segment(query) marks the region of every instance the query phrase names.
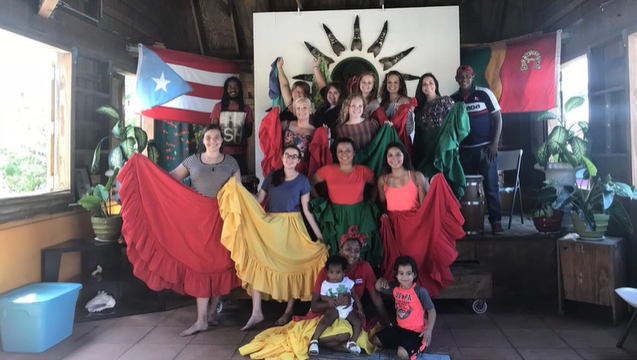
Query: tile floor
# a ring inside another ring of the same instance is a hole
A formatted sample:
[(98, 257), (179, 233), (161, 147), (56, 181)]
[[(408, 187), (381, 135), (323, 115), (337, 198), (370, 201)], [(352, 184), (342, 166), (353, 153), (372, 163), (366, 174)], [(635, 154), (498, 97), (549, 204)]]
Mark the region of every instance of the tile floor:
[[(592, 320), (587, 316), (569, 315), (561, 318), (550, 311), (534, 310), (524, 306), (517, 306), (490, 304), (487, 314), (479, 315), (471, 313), (467, 306), (456, 304), (437, 304), (439, 314), (429, 352), (450, 355), (452, 360), (608, 360), (637, 359), (637, 334), (631, 333), (622, 349), (616, 349), (615, 344), (626, 323), (614, 327), (602, 320)], [(229, 305), (221, 317), (223, 325), (210, 331), (186, 338), (179, 337), (179, 332), (191, 325), (195, 317), (195, 307), (189, 306), (170, 311), (76, 324), (72, 336), (53, 348), (41, 354), (13, 354), (0, 352), (0, 360), (200, 360), (225, 360), (244, 359), (237, 352), (238, 347), (248, 342), (261, 330), (272, 324), (283, 309), (278, 304), (266, 303), (266, 321), (253, 331), (243, 332), (239, 330), (249, 315), (249, 302), (237, 301)]]

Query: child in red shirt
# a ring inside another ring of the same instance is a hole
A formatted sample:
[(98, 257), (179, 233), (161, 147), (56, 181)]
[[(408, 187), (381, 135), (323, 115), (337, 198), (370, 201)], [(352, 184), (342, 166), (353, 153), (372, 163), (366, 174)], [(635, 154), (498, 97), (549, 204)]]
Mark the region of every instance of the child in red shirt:
[(376, 283), (376, 290), (382, 293), (390, 294), (394, 297), (396, 309), (397, 326), (391, 326), (382, 330), (372, 338), (372, 343), (380, 347), (392, 349), (397, 349), (397, 356), (404, 360), (414, 360), (426, 347), (430, 342), (436, 318), (436, 312), (432, 301), (426, 289), (414, 283), (418, 272), (414, 259), (408, 256), (399, 256), (394, 265), (394, 275), (397, 281), (390, 283), (384, 278), (380, 278)]

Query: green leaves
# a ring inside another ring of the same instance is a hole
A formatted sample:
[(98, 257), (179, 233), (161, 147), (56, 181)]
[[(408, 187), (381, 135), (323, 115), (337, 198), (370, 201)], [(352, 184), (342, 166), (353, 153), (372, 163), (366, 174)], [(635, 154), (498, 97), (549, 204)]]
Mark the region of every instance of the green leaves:
[[(148, 142), (148, 137), (145, 131), (139, 127), (133, 126), (129, 126), (126, 131), (127, 138), (131, 138), (135, 139), (137, 146), (137, 152), (142, 153), (146, 147)], [(128, 155), (127, 159), (131, 157)]]
[(109, 156), (108, 160), (110, 168), (114, 170), (118, 170), (122, 168), (125, 162), (124, 155), (120, 146), (116, 146), (118, 147), (113, 148), (109, 154)]
[(99, 163), (101, 155), (101, 150), (102, 144), (104, 140), (108, 139), (108, 137), (105, 137), (99, 141), (94, 151), (93, 158), (91, 166), (91, 174), (96, 174), (99, 170)]
[(113, 120), (118, 121), (120, 120), (120, 115), (117, 109), (109, 105), (104, 105), (97, 109), (96, 112), (98, 113), (106, 116)]
[(136, 151), (137, 142), (136, 142), (135, 138), (129, 137), (128, 136), (125, 140), (120, 143), (119, 147), (120, 147), (123, 154), (124, 160), (127, 160), (131, 158)]
[(148, 156), (148, 157), (153, 163), (158, 164), (159, 164), (160, 156), (160, 152), (158, 147), (154, 140), (152, 140), (148, 142), (147, 152)]
[(564, 110), (565, 112), (569, 112), (576, 108), (577, 108), (584, 104), (585, 100), (582, 96), (574, 96), (570, 98), (569, 98), (565, 104), (564, 106)]
[(550, 157), (550, 153), (549, 153), (547, 144), (545, 142), (544, 144), (537, 148), (534, 153), (537, 163), (541, 166), (546, 166)]

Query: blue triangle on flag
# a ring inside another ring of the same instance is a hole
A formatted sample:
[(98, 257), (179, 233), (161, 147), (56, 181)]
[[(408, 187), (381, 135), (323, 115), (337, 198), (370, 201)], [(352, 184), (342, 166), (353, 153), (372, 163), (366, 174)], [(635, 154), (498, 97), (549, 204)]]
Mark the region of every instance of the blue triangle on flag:
[(180, 96), (188, 93), (193, 90), (187, 82), (185, 81), (154, 52), (140, 44), (137, 74), (137, 95), (141, 111), (152, 109), (151, 108), (162, 105)]

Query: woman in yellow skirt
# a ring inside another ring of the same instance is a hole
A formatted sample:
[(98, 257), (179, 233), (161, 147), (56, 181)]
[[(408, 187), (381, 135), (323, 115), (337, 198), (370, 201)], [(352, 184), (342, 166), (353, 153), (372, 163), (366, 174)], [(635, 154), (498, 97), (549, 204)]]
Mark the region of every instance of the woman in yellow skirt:
[[(234, 261), (237, 275), (252, 296), (253, 310), (250, 318), (242, 330), (246, 330), (264, 319), (261, 306), (261, 298), (265, 295), (279, 301), (288, 301), (287, 308), (275, 325), (287, 324), (291, 319), (295, 299), (309, 301), (312, 297), (313, 284), (327, 257), (327, 249), (322, 240), (322, 236), (317, 223), (308, 206), (310, 198), (310, 185), (307, 177), (295, 170), (301, 159), (301, 151), (294, 145), (289, 145), (284, 148), (282, 157), (283, 167), (267, 175), (260, 190), (255, 198), (236, 182), (229, 183), (218, 194), (220, 213), (225, 222), (220, 242), (229, 250)], [(319, 241), (313, 243), (305, 227), (301, 213), (302, 210)], [(267, 197), (267, 214), (260, 206)]]
[[(295, 317), (293, 321), (284, 326), (267, 329), (256, 336), (250, 343), (238, 349), (241, 354), (256, 359), (305, 360), (309, 358), (308, 351), (311, 338), (324, 312), (330, 308), (329, 304), (321, 300), (320, 291), (321, 284), (326, 277), (326, 271), (322, 269), (315, 281), (311, 304), (311, 311), (304, 317)], [(352, 225), (349, 232), (342, 237), (340, 241), (339, 254), (347, 259), (349, 265), (344, 274), (355, 282), (354, 290), (361, 299), (366, 290), (370, 297), (383, 325), (389, 325), (390, 321), (380, 294), (375, 289), (376, 278), (370, 264), (360, 260), (361, 247), (365, 245), (364, 237), (359, 234), (357, 227)], [(320, 347), (343, 351), (347, 351), (346, 344), (352, 333), (351, 325), (346, 321), (338, 319), (320, 336), (319, 343)], [(366, 319), (363, 325), (363, 330), (356, 344), (367, 353), (372, 354), (375, 350), (375, 346), (369, 341), (374, 333), (380, 329), (379, 319)], [(349, 304), (349, 296), (343, 295), (337, 299), (337, 305), (344, 305)]]

